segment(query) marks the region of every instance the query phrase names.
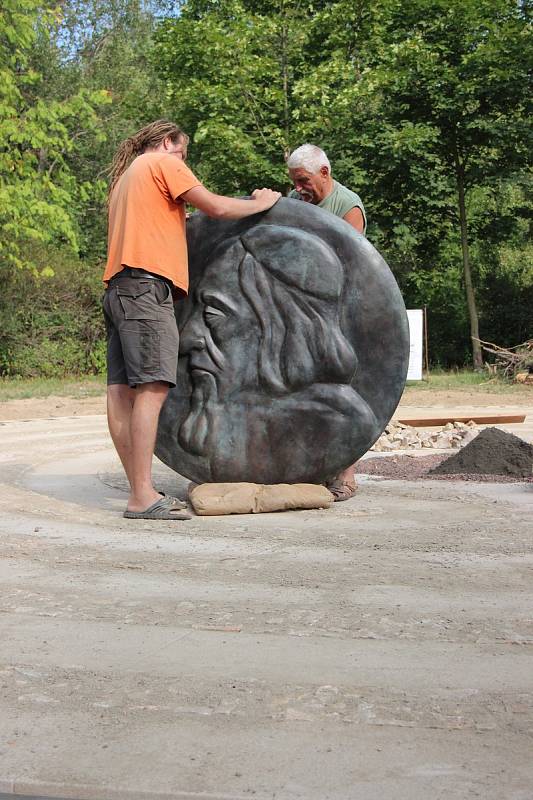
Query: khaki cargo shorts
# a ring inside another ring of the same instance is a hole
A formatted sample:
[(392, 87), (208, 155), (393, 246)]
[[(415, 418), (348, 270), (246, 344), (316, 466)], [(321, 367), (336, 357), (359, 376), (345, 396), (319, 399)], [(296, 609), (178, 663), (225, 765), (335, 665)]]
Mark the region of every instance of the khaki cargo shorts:
[(172, 387), (176, 385), (179, 339), (170, 284), (161, 278), (131, 277), (129, 270), (120, 273), (110, 281), (103, 298), (103, 307), (107, 333), (107, 384), (127, 384), (131, 387), (141, 384), (163, 381)]

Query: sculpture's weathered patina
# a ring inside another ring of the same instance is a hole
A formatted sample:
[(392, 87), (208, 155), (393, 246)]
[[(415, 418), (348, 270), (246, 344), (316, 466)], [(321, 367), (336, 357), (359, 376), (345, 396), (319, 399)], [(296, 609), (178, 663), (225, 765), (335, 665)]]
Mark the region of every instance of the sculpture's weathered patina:
[(156, 453), (167, 465), (196, 481), (247, 481), (260, 483), (319, 482), (332, 477), (363, 454), (380, 435), (398, 403), (405, 381), (409, 348), (408, 325), (403, 301), (390, 269), (369, 242), (341, 220), (308, 204), (283, 198), (266, 214), (234, 222), (215, 221), (196, 213), (188, 223), (191, 289), (189, 298), (176, 306), (181, 339), (177, 386), (170, 393), (161, 415)]

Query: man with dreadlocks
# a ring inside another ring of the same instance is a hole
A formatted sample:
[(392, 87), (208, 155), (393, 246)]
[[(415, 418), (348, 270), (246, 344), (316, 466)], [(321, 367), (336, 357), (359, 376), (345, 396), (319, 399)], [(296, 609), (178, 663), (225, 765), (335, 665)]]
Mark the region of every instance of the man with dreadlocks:
[(250, 201), (213, 194), (204, 187), (185, 164), (188, 137), (176, 124), (160, 119), (143, 128), (119, 146), (110, 171), (108, 258), (103, 279), (107, 287), (103, 302), (108, 340), (108, 381), (107, 404), (109, 431), (130, 483), (130, 494), (124, 516), (128, 518), (155, 519), (191, 519), (180, 500), (157, 493), (152, 483), (151, 470), (159, 414), (170, 387), (175, 386), (178, 355), (178, 334), (172, 301), (187, 294), (188, 286), (187, 245), (185, 231), (185, 203), (190, 204), (214, 218), (239, 219), (269, 209), (280, 198), (280, 193), (266, 189), (254, 190)]

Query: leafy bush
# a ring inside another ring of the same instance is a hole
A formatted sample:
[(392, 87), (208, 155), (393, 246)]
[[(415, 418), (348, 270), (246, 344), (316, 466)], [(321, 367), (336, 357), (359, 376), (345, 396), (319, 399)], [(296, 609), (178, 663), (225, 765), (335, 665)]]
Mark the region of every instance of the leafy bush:
[(62, 377), (67, 375), (98, 374), (105, 371), (105, 331), (101, 308), (102, 285), (101, 281), (102, 267), (81, 262), (66, 251), (53, 253), (52, 263), (42, 250), (32, 254), (34, 262), (41, 265), (40, 271), (18, 270), (5, 266), (0, 267), (0, 278), (3, 288), (0, 298), (0, 375), (27, 377)]

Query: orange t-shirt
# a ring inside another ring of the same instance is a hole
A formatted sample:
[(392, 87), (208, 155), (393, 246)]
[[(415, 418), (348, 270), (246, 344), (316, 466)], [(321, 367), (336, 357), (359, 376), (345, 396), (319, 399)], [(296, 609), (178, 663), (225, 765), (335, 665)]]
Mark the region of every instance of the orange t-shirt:
[(170, 279), (175, 287), (188, 292), (188, 271), (185, 205), (180, 196), (192, 188), (201, 184), (188, 167), (175, 155), (158, 152), (148, 152), (137, 157), (119, 179), (111, 194), (109, 206), (108, 257), (103, 279), (106, 283), (125, 266), (141, 268)]

